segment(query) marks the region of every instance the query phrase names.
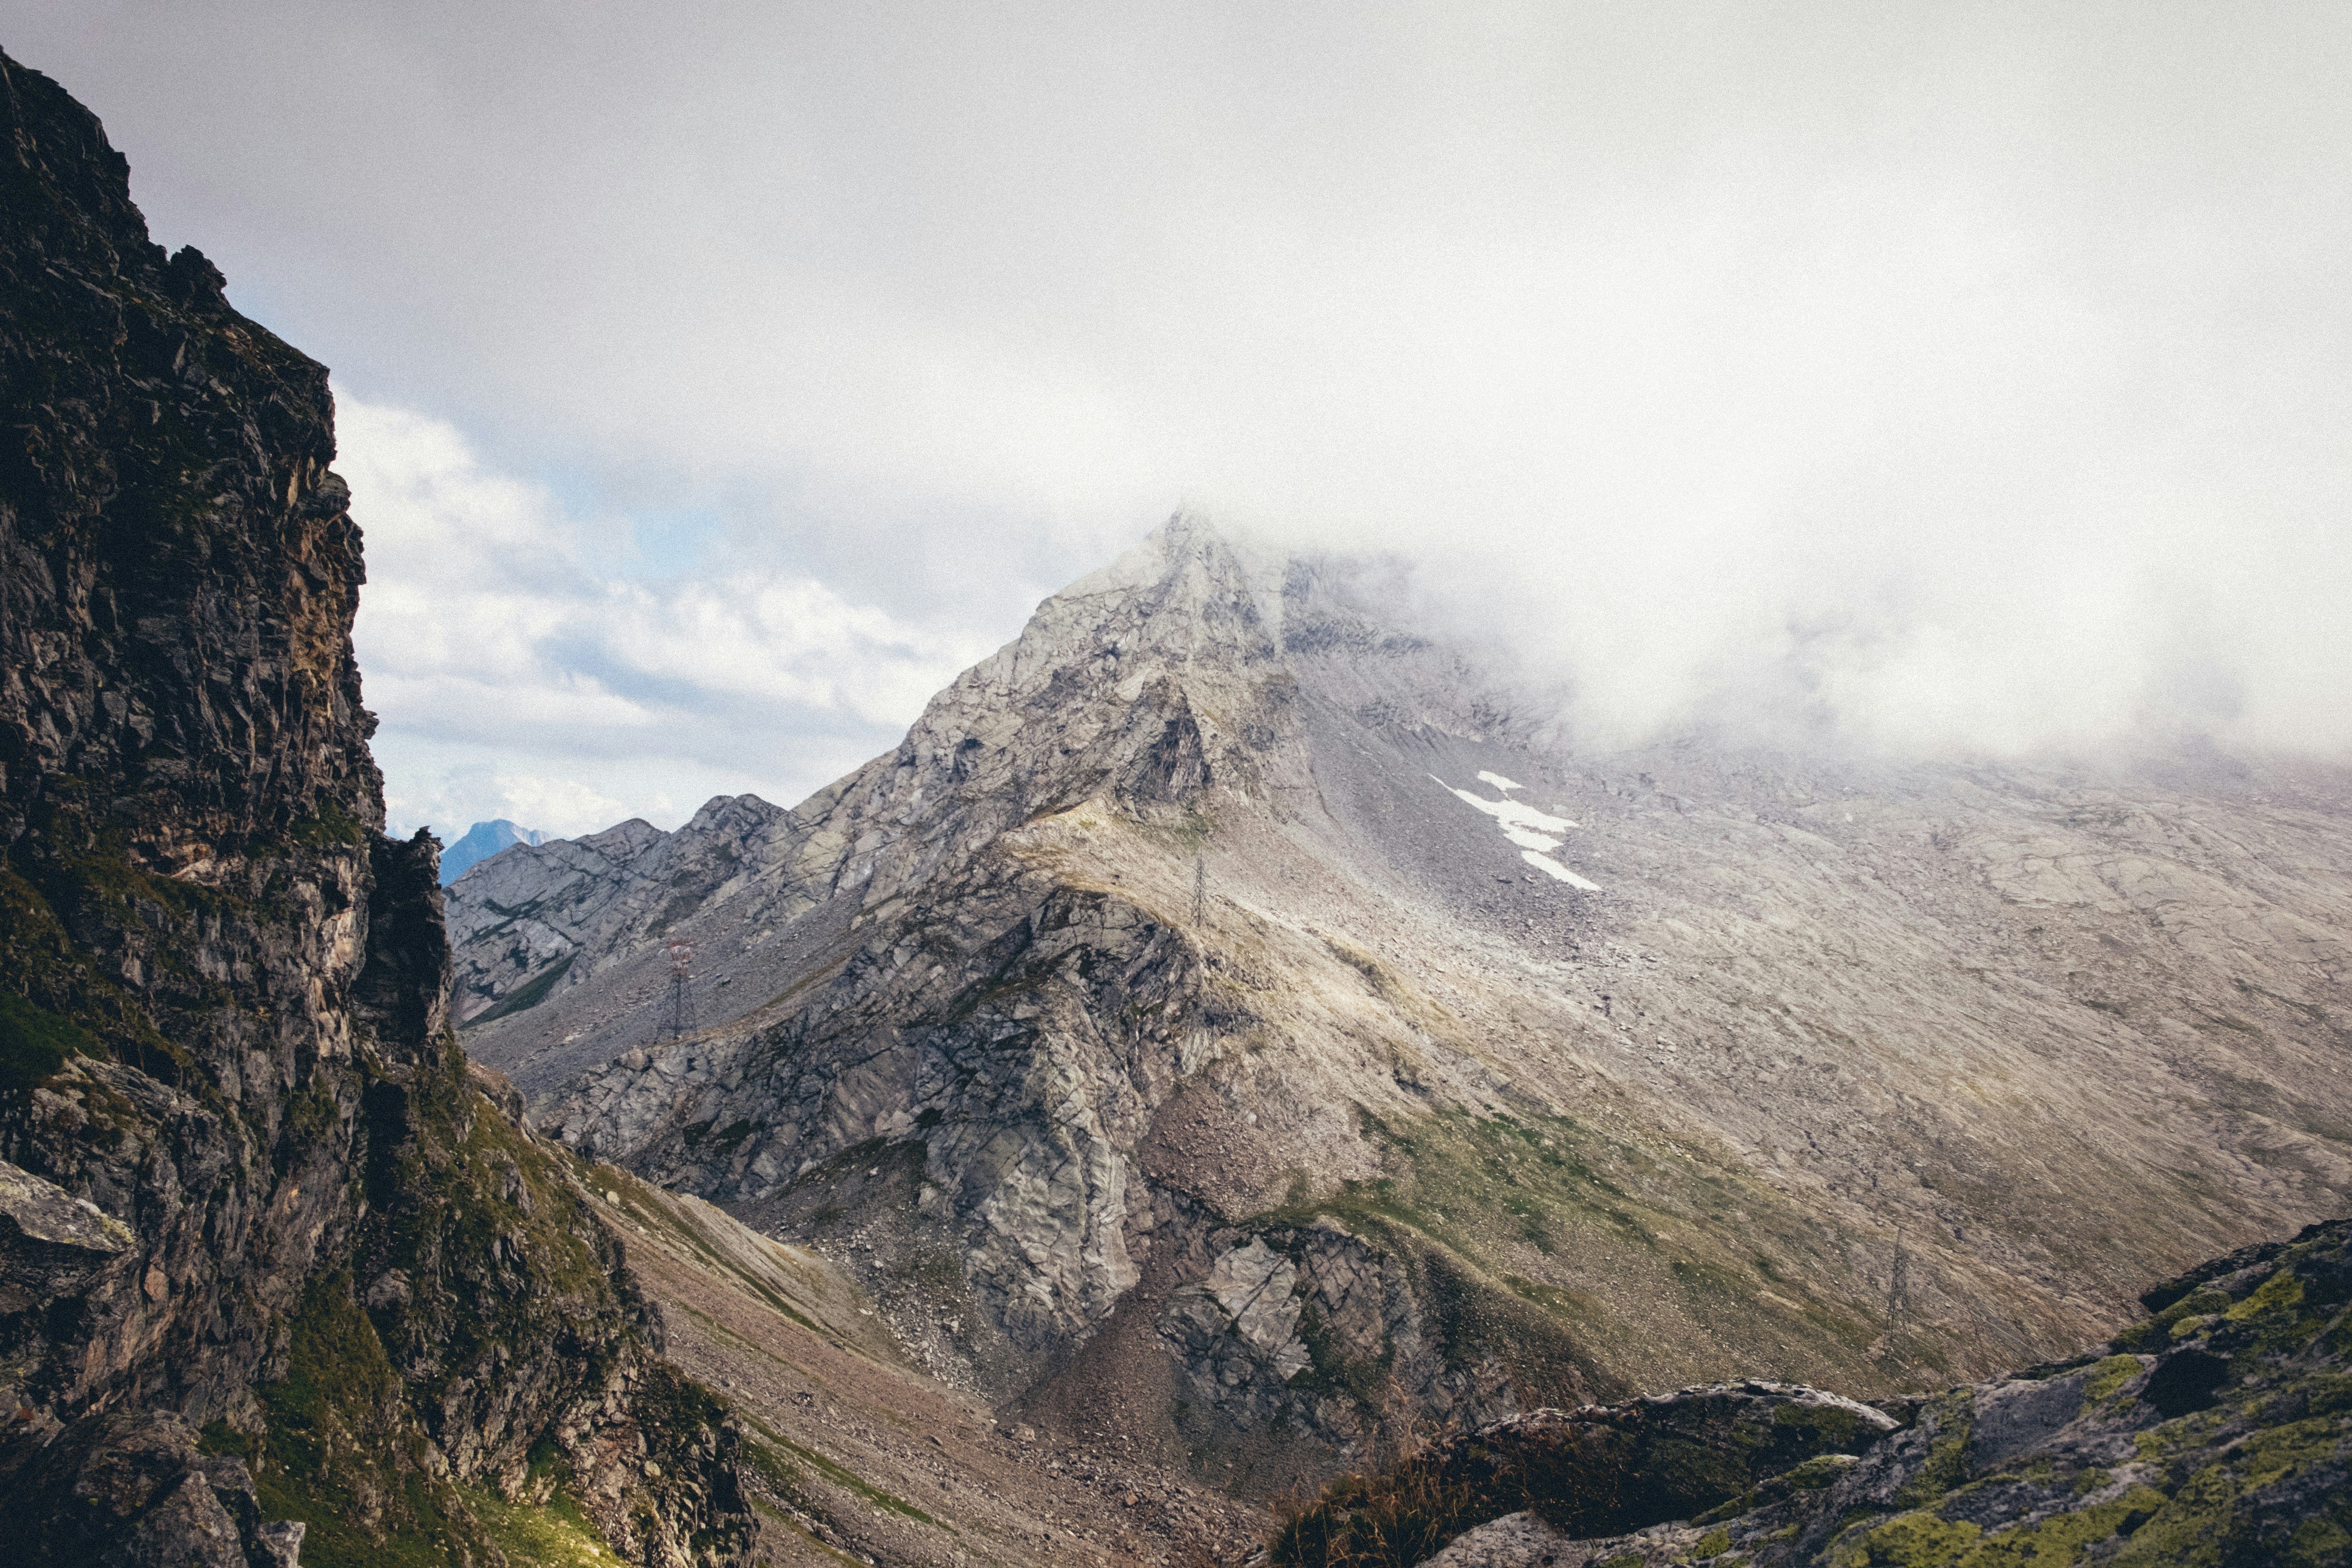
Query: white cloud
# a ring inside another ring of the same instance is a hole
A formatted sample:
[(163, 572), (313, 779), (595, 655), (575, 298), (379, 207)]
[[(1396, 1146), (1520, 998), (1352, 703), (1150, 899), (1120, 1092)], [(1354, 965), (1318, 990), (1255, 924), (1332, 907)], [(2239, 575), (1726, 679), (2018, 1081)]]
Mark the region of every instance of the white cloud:
[(429, 824), (446, 845), (474, 822), (505, 819), (562, 838), (601, 831), (635, 816), (673, 823), (685, 814), (668, 795), (657, 790), (638, 800), (625, 801), (603, 794), (572, 778), (518, 773), (492, 773), (486, 768), (459, 766), (435, 779), (394, 779), (388, 785), (388, 818), (402, 837)]
[[(695, 720), (698, 766), (749, 766), (730, 739), (753, 685), (847, 727), (907, 711), (933, 661), (909, 626), (963, 646), (1008, 636), (1029, 601), (1097, 563), (1181, 499), (1300, 538), (1414, 554), (1427, 600), (1572, 677), (1582, 733), (1600, 741), (1727, 711), (1906, 747), (2029, 746), (2184, 721), (2258, 744), (2352, 745), (2352, 646), (2334, 626), (2352, 578), (2352, 100), (2340, 89), (2352, 11), (2320, 5), (1687, 4), (1089, 6), (707, 5), (675, 15), (609, 3), (193, 7), (0, 1), (14, 47), (90, 99), (125, 149), (163, 237), (205, 245), (243, 302), (383, 404), (446, 411), (509, 471), (571, 475), (616, 510), (709, 514), (696, 595), (650, 583), (601, 501), (552, 510), (459, 465), (428, 486), (449, 517), (483, 516), (540, 584), (493, 608), (496, 575), (470, 587), (460, 632), (436, 627), (438, 575), (379, 574), (415, 668), (370, 668), (403, 702), (543, 746), (573, 731), (611, 750)], [(467, 670), (521, 670), (509, 717), (463, 685)]]
[(613, 521), (571, 515), (546, 489), (493, 472), (447, 423), (347, 395), (339, 396), (340, 469), (352, 485), (371, 573), (355, 632), (368, 701), (383, 721), (375, 747), (387, 770), (390, 815), (404, 830), (429, 821), (446, 834), (498, 816), (569, 837), (636, 814), (672, 826), (712, 794), (751, 790), (788, 805), (894, 742), (929, 694), (984, 649), (915, 631), (810, 579), (767, 569), (736, 570), (704, 580), (651, 583), (621, 577), (618, 560), (598, 558)]

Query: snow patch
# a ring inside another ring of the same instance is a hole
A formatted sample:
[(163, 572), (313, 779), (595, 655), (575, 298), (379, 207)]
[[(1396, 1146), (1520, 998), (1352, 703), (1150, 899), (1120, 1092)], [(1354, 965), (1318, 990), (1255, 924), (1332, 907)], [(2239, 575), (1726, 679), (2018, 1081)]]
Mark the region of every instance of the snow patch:
[(1526, 803), (1509, 799), (1489, 801), (1470, 791), (1455, 788), (1432, 773), (1433, 779), (1466, 804), (1496, 819), (1507, 827), (1516, 826), (1555, 834), (1564, 834), (1579, 826), (1570, 820), (1549, 815)]
[[(1465, 804), (1496, 819), (1507, 839), (1522, 850), (1522, 859), (1556, 879), (1586, 890), (1600, 891), (1599, 886), (1569, 869), (1546, 853), (1559, 848), (1563, 835), (1578, 826), (1573, 821), (1544, 812), (1525, 802), (1510, 799), (1488, 800), (1470, 791), (1454, 787), (1433, 773), (1432, 778)], [(1503, 791), (1526, 787), (1496, 773), (1482, 771), (1477, 777)]]
[(1585, 890), (1601, 891), (1599, 885), (1579, 875), (1548, 856), (1532, 849), (1523, 849), (1521, 858), (1528, 864), (1546, 872), (1556, 879)]

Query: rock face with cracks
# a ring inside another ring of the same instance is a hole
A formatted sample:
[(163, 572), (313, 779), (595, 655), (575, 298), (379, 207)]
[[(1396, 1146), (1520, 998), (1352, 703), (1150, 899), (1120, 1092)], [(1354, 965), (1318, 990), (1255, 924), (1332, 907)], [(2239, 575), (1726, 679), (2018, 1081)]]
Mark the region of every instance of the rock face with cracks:
[[(1780, 754), (1708, 740), (1600, 756), (1579, 752), (1538, 701), (1378, 612), (1393, 595), (1370, 564), (1268, 556), (1180, 516), (1119, 562), (1043, 604), (1022, 637), (939, 694), (899, 747), (787, 812), (737, 796), (667, 837), (634, 824), (576, 844), (511, 848), (454, 885), (463, 965), (488, 986), (471, 1048), (511, 1075), (566, 1143), (720, 1203), (762, 1229), (839, 1247), (928, 1367), (1073, 1423), (1149, 1383), (1197, 1461), (1277, 1485), (1369, 1458), (1414, 1420), (1483, 1422), (1529, 1408), (1757, 1373), (1878, 1394), (2034, 1360), (2112, 1330), (2146, 1274), (2335, 1212), (2352, 1176), (2352, 1084), (2339, 1069), (2352, 862), (2342, 771), (2183, 748), (2093, 767), (1895, 764)], [(696, 944), (692, 1027), (670, 1038), (667, 940)]]
[[(1465, 1531), (1427, 1561), (1431, 1568), (1637, 1568), (1675, 1563), (1836, 1568), (1984, 1568), (2011, 1563), (2211, 1564), (2213, 1568), (2318, 1568), (2352, 1560), (2352, 1222), (2336, 1221), (2208, 1264), (2146, 1294), (2152, 1314), (2084, 1355), (1930, 1397), (1883, 1402), (1901, 1425), (1744, 1486), (1727, 1471), (1709, 1487), (1642, 1498), (1634, 1531), (1601, 1535), (1558, 1497), (1588, 1485), (1594, 1469), (1524, 1465), (1513, 1474), (1534, 1505)], [(1324, 1561), (1301, 1550), (1295, 1528), (1273, 1555), (1276, 1565)], [(1514, 1440), (1507, 1426), (1470, 1441), (1507, 1450)], [(1579, 1412), (1558, 1420), (1616, 1418), (1619, 1412)], [(1495, 1489), (1488, 1511), (1513, 1501)]]
[(1537, 1410), (1438, 1441), (1378, 1479), (1345, 1478), (1288, 1520), (1271, 1545), (1269, 1558), (1283, 1568), (1358, 1563), (1409, 1565), (1459, 1533), (1467, 1547), (1484, 1539), (1497, 1549), (1605, 1535), (1698, 1513), (1792, 1474), (1832, 1475), (1901, 1426), (1883, 1412), (1804, 1385), (1752, 1382), (1693, 1387), (1619, 1405)]
[(714, 1400), (660, 1361), (661, 1329), (576, 1179), (579, 1162), (529, 1132), (509, 1084), (465, 1062), (447, 1019), (450, 963), (431, 839), (388, 840), (349, 635), (362, 575), (361, 542), (336, 475), (326, 372), (227, 304), (220, 273), (193, 248), (166, 258), (130, 202), (127, 168), (93, 118), (52, 81), (0, 56), (0, 1529), (23, 1562), (272, 1565), (499, 1560), (489, 1519), (567, 1501), (620, 1554), (680, 1568), (727, 1554), (746, 1527), (732, 1462), (737, 1438)]

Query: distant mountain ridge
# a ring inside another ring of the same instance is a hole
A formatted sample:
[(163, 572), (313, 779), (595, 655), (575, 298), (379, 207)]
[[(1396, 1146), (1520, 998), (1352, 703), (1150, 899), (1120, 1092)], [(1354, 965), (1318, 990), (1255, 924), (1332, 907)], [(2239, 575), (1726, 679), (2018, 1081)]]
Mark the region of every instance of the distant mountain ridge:
[(536, 847), (547, 843), (547, 836), (539, 830), (523, 828), (507, 818), (472, 824), (468, 831), (441, 852), (439, 880), (444, 887), (454, 882), (473, 866), (517, 844)]
[[(460, 952), (452, 1006), (460, 1026), (471, 1026), (535, 1006), (558, 984), (576, 984), (599, 964), (659, 947), (673, 921), (701, 904), (739, 870), (745, 847), (786, 814), (749, 794), (712, 799), (676, 832), (663, 832), (638, 817), (575, 839), (554, 839), (478, 863), (452, 886), (453, 943)], [(592, 962), (575, 967), (572, 960), (585, 952)]]

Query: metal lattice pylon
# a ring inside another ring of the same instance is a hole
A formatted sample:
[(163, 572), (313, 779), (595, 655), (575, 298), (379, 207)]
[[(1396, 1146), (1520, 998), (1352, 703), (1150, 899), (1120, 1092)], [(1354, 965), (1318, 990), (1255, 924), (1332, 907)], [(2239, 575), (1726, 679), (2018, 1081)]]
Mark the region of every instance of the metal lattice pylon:
[(1889, 1275), (1888, 1294), (1888, 1355), (1895, 1355), (1898, 1340), (1904, 1330), (1904, 1318), (1910, 1305), (1908, 1284), (1908, 1258), (1903, 1247), (1903, 1228), (1897, 1226)]
[(671, 938), (666, 947), (671, 973), (666, 1034), (672, 1039), (682, 1038), (695, 1029), (693, 1000), (690, 986), (694, 949), (690, 942), (681, 938)]

